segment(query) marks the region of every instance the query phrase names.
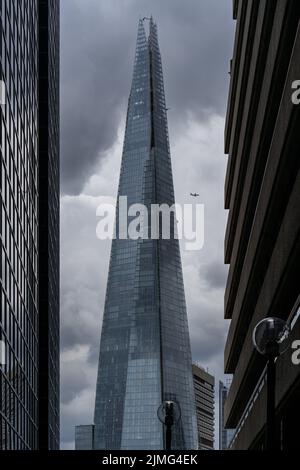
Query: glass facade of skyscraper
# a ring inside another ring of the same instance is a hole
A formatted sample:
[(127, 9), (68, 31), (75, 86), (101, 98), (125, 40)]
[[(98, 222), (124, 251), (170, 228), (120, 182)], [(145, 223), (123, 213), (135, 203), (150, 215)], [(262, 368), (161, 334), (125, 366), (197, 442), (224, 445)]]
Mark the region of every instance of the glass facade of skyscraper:
[(1, 107), (1, 302), (1, 340), (4, 341), (6, 351), (5, 356), (6, 363), (1, 365), (1, 449), (28, 449), (37, 447), (38, 418), (37, 411), (38, 383), (38, 220), (38, 43), (38, 3), (32, 0), (27, 2), (13, 2), (1, 1), (1, 79), (5, 83), (6, 101)]
[[(179, 245), (178, 241), (174, 236), (176, 215), (171, 218), (171, 239), (163, 239), (160, 229), (158, 239), (150, 239), (151, 224), (148, 220), (149, 238), (123, 239), (119, 234), (119, 218), (120, 204), (117, 208), (116, 227), (117, 238), (113, 240), (112, 245), (101, 339), (94, 421), (94, 447), (100, 449), (161, 449), (165, 447), (163, 426), (157, 418), (158, 407), (165, 400), (174, 400), (180, 405), (181, 419), (173, 428), (172, 449), (197, 449), (197, 433), (190, 346)], [(174, 196), (162, 68), (158, 42), (156, 25), (151, 18), (149, 39), (147, 39), (142, 19), (139, 24), (133, 79), (129, 100), (118, 196), (127, 196), (128, 207), (140, 202), (150, 209), (151, 204), (174, 205)], [(128, 225), (134, 218), (129, 216), (127, 220)]]
[[(0, 114), (1, 188), (1, 228), (0, 232), (1, 254), (1, 297), (0, 338), (6, 349), (0, 368), (1, 398), (1, 450), (36, 449), (39, 445), (39, 435), (48, 424), (40, 422), (40, 344), (48, 344), (49, 330), (44, 329), (41, 336), (41, 313), (40, 265), (48, 266), (48, 252), (41, 250), (40, 243), (41, 232), (40, 203), (41, 172), (40, 153), (41, 128), (46, 126), (47, 116), (53, 116), (51, 108), (57, 111), (54, 121), (58, 120), (58, 96), (56, 96), (57, 106), (51, 97), (47, 106), (41, 107), (41, 82), (40, 77), (41, 51), (40, 10), (43, 3), (47, 4), (47, 15), (52, 4), (59, 2), (44, 2), (35, 0), (19, 1), (1, 0), (0, 5), (1, 28), (0, 33), (0, 77), (5, 89), (5, 103), (1, 104)], [(58, 342), (58, 318), (59, 310), (57, 306), (54, 314), (56, 321), (54, 329)], [(51, 133), (51, 146), (58, 148), (58, 134)], [(52, 366), (55, 372), (55, 386), (58, 394), (57, 357)], [(49, 237), (58, 239), (59, 228), (58, 224), (52, 232), (48, 229)], [(52, 274), (59, 281), (58, 264)], [(45, 78), (47, 89), (50, 78), (50, 70)], [(49, 153), (47, 151), (42, 158), (48, 162)], [(58, 181), (58, 167), (56, 163), (55, 181)], [(58, 198), (55, 185), (52, 193)], [(45, 211), (50, 215), (46, 206)]]

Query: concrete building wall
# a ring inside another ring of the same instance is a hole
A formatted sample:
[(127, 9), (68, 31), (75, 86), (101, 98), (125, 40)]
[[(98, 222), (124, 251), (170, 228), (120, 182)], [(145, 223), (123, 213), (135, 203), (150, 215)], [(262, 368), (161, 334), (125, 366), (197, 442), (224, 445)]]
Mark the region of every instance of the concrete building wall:
[[(225, 135), (225, 153), (229, 154), (225, 188), (225, 206), (229, 211), (225, 242), (225, 262), (230, 265), (225, 295), (225, 318), (231, 320), (225, 350), (225, 372), (234, 374), (225, 407), (226, 426), (240, 429), (235, 442), (235, 448), (262, 447), (265, 421), (264, 408), (264, 388), (257, 397), (251, 413), (246, 413), (257, 385), (265, 366), (265, 358), (255, 352), (252, 342), (252, 333), (255, 326), (262, 318), (272, 315), (287, 320), (299, 297), (300, 255), (300, 162), (299, 155), (300, 133), (300, 107), (292, 103), (293, 82), (300, 79), (300, 3), (292, 0), (269, 1), (265, 0), (259, 2), (239, 0), (234, 2), (234, 16), (237, 20), (236, 35), (231, 70), (231, 79)], [(277, 389), (281, 391), (278, 403), (278, 413), (291, 404), (292, 390), (300, 380), (300, 370), (291, 364), (291, 353), (287, 352), (278, 362), (284, 374), (277, 379)], [(290, 433), (292, 418), (284, 426), (286, 436)], [(299, 406), (296, 400), (294, 404), (296, 417)], [(286, 441), (281, 429), (281, 446)], [(240, 427), (241, 419), (245, 430), (245, 435)]]

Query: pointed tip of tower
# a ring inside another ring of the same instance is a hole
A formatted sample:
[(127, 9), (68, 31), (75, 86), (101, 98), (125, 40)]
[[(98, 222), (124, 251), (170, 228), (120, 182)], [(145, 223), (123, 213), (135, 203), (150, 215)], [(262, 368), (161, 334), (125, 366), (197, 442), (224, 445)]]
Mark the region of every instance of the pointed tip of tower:
[(150, 20), (150, 28), (156, 25), (156, 24), (153, 18), (153, 16), (151, 13)]
[(138, 38), (144, 37), (142, 38), (146, 40), (147, 40), (147, 34), (146, 34), (144, 21), (147, 20), (149, 21), (149, 34), (148, 41), (151, 41), (151, 37), (152, 39), (157, 33), (157, 26), (156, 21), (155, 23), (152, 13), (150, 17), (145, 16), (143, 17), (139, 16), (138, 27)]
[(150, 43), (155, 42), (157, 42), (157, 25), (153, 18), (153, 17), (151, 14), (150, 20), (150, 24), (149, 33), (150, 31), (149, 37), (149, 41)]
[(146, 34), (144, 26), (144, 22), (142, 18), (139, 18), (138, 27), (138, 37), (139, 37), (143, 36), (142, 37), (146, 38)]
[(144, 25), (144, 21), (143, 18), (140, 17), (138, 23), (137, 37), (136, 46), (136, 55), (140, 49), (141, 48), (146, 46), (147, 42), (147, 37)]

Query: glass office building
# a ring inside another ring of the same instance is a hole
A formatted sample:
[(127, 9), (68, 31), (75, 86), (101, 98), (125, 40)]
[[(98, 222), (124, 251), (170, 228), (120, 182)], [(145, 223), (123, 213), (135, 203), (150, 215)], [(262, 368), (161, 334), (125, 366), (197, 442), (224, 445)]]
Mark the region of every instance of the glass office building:
[[(159, 229), (157, 239), (150, 237), (151, 225), (149, 220), (149, 238), (125, 239), (119, 221), (121, 205), (117, 204), (116, 237), (112, 242), (112, 246), (101, 338), (94, 421), (94, 449), (164, 449), (164, 429), (157, 416), (157, 411), (163, 400), (174, 400), (180, 405), (182, 419), (174, 426), (172, 444), (173, 449), (197, 449), (197, 433), (190, 346), (179, 245), (174, 235), (176, 216), (171, 218), (171, 239), (163, 239)], [(156, 25), (151, 18), (149, 39), (146, 35), (143, 20), (139, 23), (133, 79), (129, 100), (119, 186), (118, 197), (127, 196), (127, 206), (142, 202), (150, 210), (150, 204), (174, 205), (174, 196), (161, 59), (159, 50)], [(76, 449), (82, 448), (80, 432), (77, 427)], [(131, 224), (133, 217), (128, 217), (127, 224)]]
[[(5, 101), (1, 105), (0, 113), (1, 191), (1, 298), (0, 339), (5, 348), (0, 367), (1, 395), (1, 433), (1, 450), (9, 450), (47, 448), (57, 448), (59, 437), (58, 417), (59, 409), (58, 367), (59, 363), (59, 313), (58, 298), (59, 266), (58, 259), (59, 219), (58, 126), (59, 113), (58, 86), (58, 0), (44, 1), (40, 0), (16, 1), (2, 0), (0, 4), (1, 27), (0, 32), (0, 77), (5, 89)], [(47, 383), (42, 377), (41, 370), (47, 374)], [(47, 296), (46, 284), (51, 291)], [(44, 240), (45, 233), (49, 244)]]

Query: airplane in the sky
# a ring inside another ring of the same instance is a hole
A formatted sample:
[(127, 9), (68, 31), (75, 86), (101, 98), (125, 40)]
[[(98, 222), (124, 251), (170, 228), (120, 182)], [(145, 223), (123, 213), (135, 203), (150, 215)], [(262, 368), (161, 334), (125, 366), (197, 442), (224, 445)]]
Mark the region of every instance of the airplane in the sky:
[(199, 197), (199, 194), (197, 193), (191, 193), (189, 194), (193, 197)]

